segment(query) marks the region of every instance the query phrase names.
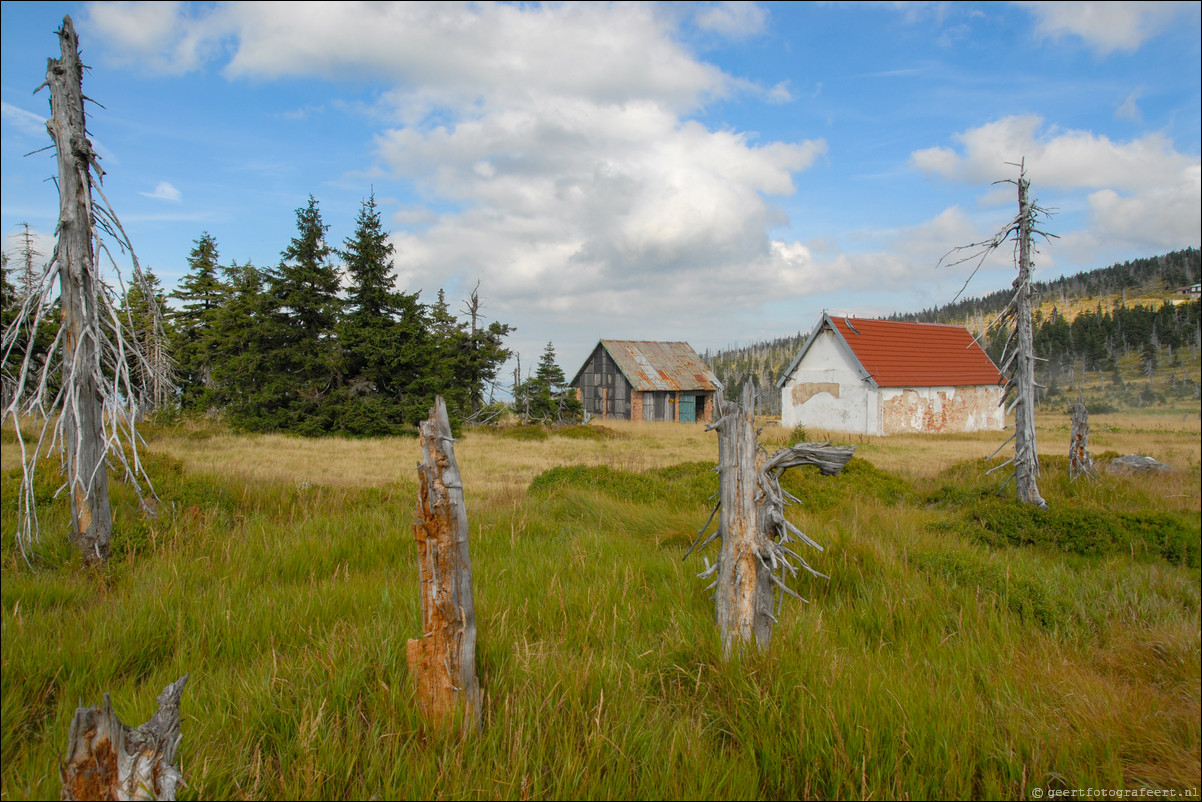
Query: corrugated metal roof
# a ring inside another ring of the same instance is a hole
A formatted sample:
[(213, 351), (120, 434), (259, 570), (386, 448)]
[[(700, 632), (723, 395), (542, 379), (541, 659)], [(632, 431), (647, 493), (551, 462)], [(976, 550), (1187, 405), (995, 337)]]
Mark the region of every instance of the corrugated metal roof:
[(647, 391), (716, 390), (719, 384), (717, 379), (687, 342), (674, 342), (600, 340), (601, 344), (636, 391)]
[(830, 321), (876, 384), (883, 387), (910, 386), (940, 386), (997, 385), (1003, 382), (998, 368), (966, 329), (960, 326), (827, 316), (826, 320)]

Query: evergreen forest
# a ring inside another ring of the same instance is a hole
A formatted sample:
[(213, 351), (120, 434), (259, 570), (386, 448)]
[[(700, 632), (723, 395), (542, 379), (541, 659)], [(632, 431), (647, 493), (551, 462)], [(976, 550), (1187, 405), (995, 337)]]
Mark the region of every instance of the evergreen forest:
[[(143, 279), (117, 290), (126, 328), (137, 336), (143, 356), (130, 354), (138, 381), (136, 404), (145, 412), (222, 415), (236, 428), (247, 431), (324, 435), (378, 436), (410, 432), (426, 416), (436, 396), (444, 396), (454, 425), (486, 415), (500, 368), (511, 355), (504, 342), (512, 327), (499, 322), (483, 322), (478, 292), (465, 299), (461, 318), (440, 289), (433, 303), (422, 303), (417, 293), (397, 292), (390, 244), (374, 196), (364, 199), (352, 235), (337, 248), (331, 242), (316, 198), (296, 211), (297, 230), (275, 267), (221, 261), (217, 239), (205, 231), (187, 256), (187, 272), (173, 293), (165, 293), (153, 271), (143, 271)], [(4, 259), (3, 320), (6, 328), (28, 297), (38, 255), (25, 248), (20, 259)], [(56, 324), (51, 316), (6, 355), (3, 370), (7, 403), (25, 355), (31, 352), (33, 366), (45, 362)]]

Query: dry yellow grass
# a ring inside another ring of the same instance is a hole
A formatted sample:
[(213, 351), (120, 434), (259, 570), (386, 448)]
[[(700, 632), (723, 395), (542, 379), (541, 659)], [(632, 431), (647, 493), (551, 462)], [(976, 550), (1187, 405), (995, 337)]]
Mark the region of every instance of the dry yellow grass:
[[(605, 465), (618, 470), (641, 471), (687, 461), (717, 461), (717, 435), (702, 424), (640, 423), (608, 421), (603, 424), (616, 435), (611, 439), (578, 439), (554, 435), (542, 440), (517, 440), (490, 429), (467, 429), (455, 446), (469, 495), (494, 499), (521, 493), (540, 472), (562, 465)], [(308, 439), (288, 436), (221, 433), (199, 439), (183, 433), (155, 436), (150, 448), (180, 460), (190, 472), (238, 475), (250, 481), (305, 483), (337, 487), (375, 486), (414, 481), (420, 451), (415, 438), (341, 439)], [(932, 477), (958, 462), (989, 457), (1009, 433), (990, 432), (944, 435), (851, 436), (812, 430), (809, 439), (855, 444), (859, 455), (884, 470), (917, 477)], [(1126, 413), (1091, 417), (1091, 450), (1096, 454), (1109, 451), (1150, 455), (1181, 471), (1197, 471), (1202, 458), (1202, 425), (1197, 417)], [(1041, 455), (1067, 456), (1069, 417), (1058, 412), (1042, 412), (1036, 420)], [(769, 450), (785, 444), (790, 430), (766, 423), (759, 439)], [(5, 464), (16, 458), (5, 451)]]
[[(572, 464), (607, 465), (615, 469), (637, 471), (688, 461), (717, 459), (716, 434), (697, 424), (606, 422), (606, 427), (616, 433), (614, 439), (594, 440), (554, 436), (541, 440), (516, 440), (489, 429), (467, 430), (454, 445), (469, 496), (506, 497), (524, 490), (535, 476), (553, 467)], [(416, 480), (416, 468), (421, 456), (416, 438), (339, 439), (309, 439), (279, 435), (242, 435), (227, 433), (201, 439), (170, 435), (155, 438), (152, 449), (180, 460), (191, 472), (241, 476), (248, 481), (306, 483), (328, 486), (378, 486)]]
[[(190, 473), (238, 476), (250, 482), (282, 482), (340, 487), (377, 486), (414, 481), (420, 454), (416, 438), (312, 439), (281, 435), (249, 435), (218, 431), (198, 433), (185, 427), (152, 435), (150, 450), (179, 459)], [(494, 500), (520, 494), (539, 473), (562, 464), (605, 465), (618, 470), (641, 471), (687, 461), (717, 461), (717, 438), (705, 425), (606, 421), (603, 425), (615, 435), (609, 439), (580, 439), (554, 435), (542, 440), (517, 440), (490, 429), (467, 429), (455, 446), (469, 495)], [(1202, 461), (1202, 421), (1197, 414), (1127, 413), (1092, 415), (1090, 445), (1094, 455), (1107, 451), (1151, 456), (1182, 472), (1197, 472)], [(884, 470), (914, 477), (933, 477), (956, 463), (989, 457), (1008, 436), (1008, 432), (937, 435), (854, 436), (810, 430), (808, 438), (857, 445), (858, 455)], [(1036, 417), (1041, 455), (1067, 456), (1070, 423), (1066, 413), (1046, 411)], [(770, 450), (785, 444), (790, 431), (767, 421), (759, 439)], [(0, 459), (0, 468), (6, 471), (20, 466), (20, 451), (8, 442)]]

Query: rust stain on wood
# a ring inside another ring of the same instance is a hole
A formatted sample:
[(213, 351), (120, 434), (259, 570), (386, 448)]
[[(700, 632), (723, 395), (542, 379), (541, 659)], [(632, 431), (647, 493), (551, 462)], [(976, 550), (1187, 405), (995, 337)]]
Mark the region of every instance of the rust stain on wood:
[(452, 723), (460, 714), (470, 727), (479, 727), (481, 698), (475, 663), (476, 630), (472, 586), (472, 572), (467, 540), (468, 528), (460, 473), (454, 455), (450, 428), (443, 399), (438, 398), (428, 420), (419, 427), (423, 461), (419, 468), (419, 488), (416, 523), (412, 526), (418, 550), (420, 582), (422, 637), (406, 643), (406, 658), (423, 715), (437, 724)]

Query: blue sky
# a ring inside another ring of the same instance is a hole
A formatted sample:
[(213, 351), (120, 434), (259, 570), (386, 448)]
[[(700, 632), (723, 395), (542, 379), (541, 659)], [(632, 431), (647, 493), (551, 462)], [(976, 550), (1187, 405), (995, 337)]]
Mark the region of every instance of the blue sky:
[[(550, 339), (570, 376), (599, 338), (689, 340), (699, 351), (807, 331), (823, 309), (864, 316), (915, 310), (952, 301), (968, 270), (935, 266), (950, 248), (989, 237), (1017, 212), (1010, 163), (1025, 159), (1036, 199), (1057, 212), (1044, 226), (1060, 238), (1040, 245), (1036, 276), (1049, 278), (1202, 243), (1202, 23), (1199, 3), (978, 3), (364, 4), (4, 3), (2, 7), (2, 226), (7, 251), (23, 221), (49, 241), (57, 214), (53, 154), (24, 155), (46, 145), (47, 93), (33, 94), (59, 46), (54, 31), (68, 13), (79, 31), (87, 73), (91, 136), (108, 173), (103, 187), (143, 262), (173, 288), (194, 242), (205, 230), (217, 237), (222, 260), (274, 266), (295, 231), (295, 211), (316, 196), (335, 246), (351, 234), (360, 202), (373, 190), (394, 239), (399, 286), (431, 302), (441, 287), (457, 306), (478, 281), (487, 316), (517, 326), (510, 342), (531, 366)], [(1008, 287), (1014, 270), (1006, 253), (972, 279), (970, 293)]]

